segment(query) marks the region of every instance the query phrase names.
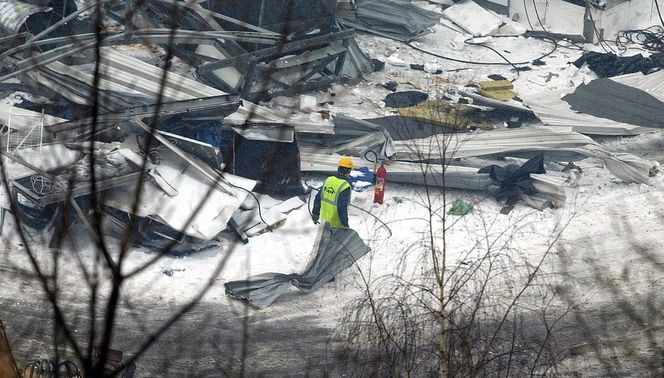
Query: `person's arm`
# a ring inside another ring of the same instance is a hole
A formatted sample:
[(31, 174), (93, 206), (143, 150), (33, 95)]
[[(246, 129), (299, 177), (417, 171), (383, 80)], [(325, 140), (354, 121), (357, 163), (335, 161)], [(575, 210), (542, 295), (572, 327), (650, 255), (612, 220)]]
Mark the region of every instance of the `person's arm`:
[(322, 187), (317, 193), (314, 200), (314, 203), (312, 211), (312, 221), (317, 222), (320, 216), (321, 197), (322, 189)]
[(347, 228), (349, 227), (348, 216), (348, 209), (350, 201), (351, 193), (351, 188), (349, 187), (341, 192), (338, 199), (337, 206), (337, 210), (339, 215), (340, 221), (342, 226)]

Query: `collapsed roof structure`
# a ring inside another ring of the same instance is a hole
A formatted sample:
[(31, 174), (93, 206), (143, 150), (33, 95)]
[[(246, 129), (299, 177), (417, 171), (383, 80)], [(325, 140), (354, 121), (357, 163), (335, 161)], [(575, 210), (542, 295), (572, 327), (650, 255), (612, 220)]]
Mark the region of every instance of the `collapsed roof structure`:
[[(369, 166), (378, 161), (390, 161), (390, 181), (471, 190), (504, 190), (506, 184), (484, 167), (507, 158), (570, 162), (589, 157), (600, 159), (615, 176), (627, 182), (647, 183), (652, 164), (633, 155), (612, 153), (581, 133), (621, 135), (647, 131), (643, 124), (597, 118), (590, 110), (573, 111), (588, 101), (588, 93), (575, 93), (574, 101), (547, 94), (524, 96), (524, 104), (511, 99), (516, 95), (510, 88), (501, 99), (482, 91), (492, 83), (480, 83), (478, 92), (466, 87), (456, 91), (454, 100), (416, 96), (414, 103), (398, 107), (397, 127), (390, 118), (356, 119), (309, 94), (337, 83), (351, 83), (381, 68), (380, 63), (367, 57), (355, 40), (356, 30), (407, 43), (430, 32), (440, 19), (455, 30), (474, 36), (489, 36), (495, 33), (522, 33), (519, 28), (471, 1), (460, 2), (441, 13), (408, 3), (385, 0), (340, 1), (332, 0), (261, 0), (196, 3), (149, 0), (138, 6), (133, 2), (103, 1), (83, 7), (72, 2), (32, 5), (16, 0), (1, 0), (0, 5), (0, 46), (0, 95), (20, 96), (20, 104), (0, 104), (1, 139), (14, 203), (2, 204), (35, 228), (50, 230), (48, 244), (57, 244), (66, 228), (59, 220), (72, 216), (88, 226), (86, 206), (101, 206), (110, 231), (138, 221), (135, 243), (152, 248), (167, 247), (171, 253), (186, 253), (214, 243), (225, 230), (233, 230), (243, 241), (281, 224), (290, 211), (304, 204), (299, 198), (277, 204), (265, 194), (284, 199), (303, 194), (302, 172), (334, 172), (339, 155), (351, 155), (358, 166)], [(566, 177), (556, 171), (549, 175), (535, 169), (527, 175), (537, 192), (526, 195), (527, 203), (541, 209), (543, 201), (556, 206), (564, 205)], [(494, 128), (481, 112), (490, 109), (541, 119), (547, 127), (470, 132), (476, 128)], [(626, 76), (612, 80), (659, 96), (655, 76)], [(479, 9), (486, 18), (468, 19), (467, 13)], [(398, 135), (404, 130), (418, 131), (408, 135)], [(143, 201), (132, 203), (138, 192)]]

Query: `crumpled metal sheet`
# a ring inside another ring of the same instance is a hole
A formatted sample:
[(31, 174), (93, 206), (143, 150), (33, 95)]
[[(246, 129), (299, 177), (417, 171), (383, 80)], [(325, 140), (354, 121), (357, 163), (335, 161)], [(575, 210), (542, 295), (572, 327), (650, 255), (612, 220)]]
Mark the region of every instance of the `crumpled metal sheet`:
[[(341, 77), (347, 77), (353, 79), (361, 78), (364, 74), (368, 74), (374, 71), (374, 67), (371, 61), (360, 48), (354, 38), (349, 38), (348, 52), (344, 64), (340, 73)], [(333, 70), (336, 63), (334, 60), (328, 67), (329, 69)]]
[(404, 41), (410, 40), (426, 32), (428, 28), (436, 24), (442, 16), (435, 12), (428, 11), (407, 2), (399, 2), (384, 0), (363, 0), (349, 6), (340, 5), (337, 9), (338, 20), (342, 25), (399, 40)]
[(302, 274), (266, 273), (251, 277), (245, 280), (227, 282), (225, 286), (227, 294), (235, 299), (246, 300), (254, 307), (261, 308), (269, 306), (280, 296), (289, 291), (291, 284), (306, 292), (315, 290), (331, 280), (339, 273), (351, 266), (360, 258), (371, 250), (353, 229), (335, 229), (325, 223), (319, 228), (317, 253), (307, 266)]
[(17, 1), (0, 1), (0, 27), (5, 34), (11, 34), (18, 33), (20, 28), (32, 14), (42, 12), (47, 12), (51, 10), (51, 8), (47, 7), (38, 6)]

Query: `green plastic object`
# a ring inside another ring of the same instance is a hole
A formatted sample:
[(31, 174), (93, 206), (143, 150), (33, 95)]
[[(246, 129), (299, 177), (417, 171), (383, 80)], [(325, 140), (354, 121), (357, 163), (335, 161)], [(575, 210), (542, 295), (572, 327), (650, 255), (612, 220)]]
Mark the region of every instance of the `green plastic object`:
[(472, 204), (471, 204), (460, 199), (457, 199), (453, 204), (451, 209), (448, 211), (448, 215), (464, 216), (465, 215), (471, 212), (473, 208)]

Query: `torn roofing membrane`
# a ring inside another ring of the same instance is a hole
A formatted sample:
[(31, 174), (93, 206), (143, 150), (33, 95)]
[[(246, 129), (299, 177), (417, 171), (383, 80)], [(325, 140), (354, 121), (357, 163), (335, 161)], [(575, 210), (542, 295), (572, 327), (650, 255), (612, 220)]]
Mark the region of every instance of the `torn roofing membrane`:
[[(573, 110), (570, 104), (561, 98), (570, 93), (573, 89), (562, 89), (534, 95), (522, 95), (524, 101), (535, 113), (540, 120), (546, 125), (570, 128), (574, 131), (587, 134), (598, 135), (635, 135), (656, 130), (653, 125), (641, 126), (630, 123), (616, 121), (611, 119), (584, 113)], [(609, 80), (644, 91), (658, 100), (664, 102), (664, 70), (645, 75), (640, 72), (613, 77)]]
[(574, 92), (563, 97), (563, 100), (569, 104), (572, 110), (598, 117), (645, 127), (664, 128), (664, 103), (652, 95), (640, 89), (619, 83), (609, 79), (596, 79), (587, 84), (581, 84)]

